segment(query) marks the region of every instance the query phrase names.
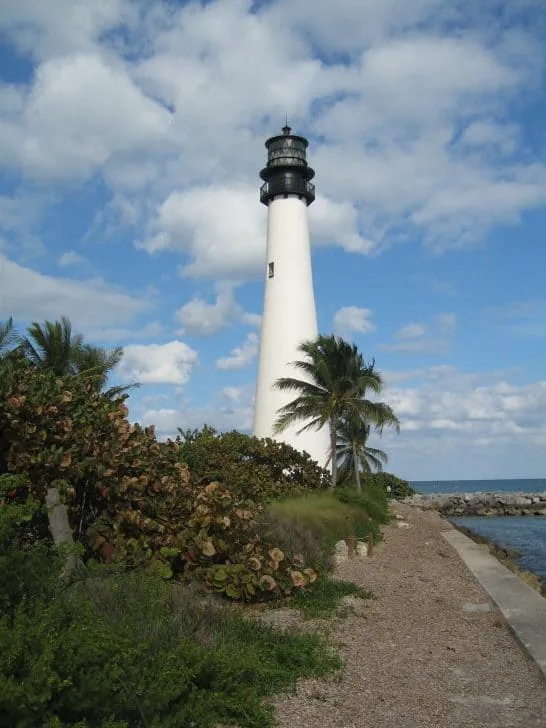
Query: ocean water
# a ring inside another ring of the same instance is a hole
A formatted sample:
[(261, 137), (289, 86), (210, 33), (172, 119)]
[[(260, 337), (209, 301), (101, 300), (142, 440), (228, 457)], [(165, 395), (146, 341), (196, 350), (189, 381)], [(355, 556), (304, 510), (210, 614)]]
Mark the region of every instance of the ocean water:
[(450, 519), (455, 523), (471, 529), (483, 536), (491, 538), (495, 542), (507, 548), (514, 549), (519, 552), (520, 556), (517, 561), (522, 568), (532, 571), (540, 576), (546, 581), (546, 516), (494, 516), (490, 517), (467, 517)]
[[(468, 517), (452, 519), (454, 523), (470, 528), (481, 535), (489, 538), (506, 548), (514, 549), (520, 553), (518, 563), (522, 568), (532, 571), (540, 576), (546, 581), (546, 517), (542, 516), (500, 516), (498, 517)], [(414, 481), (410, 483), (417, 492), (426, 493), (462, 493), (485, 492), (539, 492), (546, 491), (546, 478), (540, 479), (467, 480), (461, 481)]]
[(419, 493), (460, 493), (491, 492), (539, 492), (546, 491), (546, 477), (539, 479), (510, 479), (488, 480), (459, 480), (425, 481), (413, 481), (409, 484)]

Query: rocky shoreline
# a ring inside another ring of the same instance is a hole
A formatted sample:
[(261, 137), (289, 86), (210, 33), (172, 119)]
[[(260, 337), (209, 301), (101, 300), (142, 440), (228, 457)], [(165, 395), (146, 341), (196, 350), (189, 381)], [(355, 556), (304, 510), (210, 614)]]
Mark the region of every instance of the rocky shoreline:
[(404, 499), (402, 503), (424, 510), (436, 510), (442, 515), (448, 517), (471, 516), (546, 516), (546, 491), (538, 493), (509, 493), (497, 492), (445, 494), (415, 494)]

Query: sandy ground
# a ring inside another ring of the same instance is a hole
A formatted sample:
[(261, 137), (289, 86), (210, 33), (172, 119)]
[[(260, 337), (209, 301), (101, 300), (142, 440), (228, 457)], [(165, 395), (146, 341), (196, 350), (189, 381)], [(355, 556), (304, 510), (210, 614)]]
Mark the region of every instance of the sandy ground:
[(401, 528), (395, 523), (386, 528), (384, 541), (369, 559), (349, 561), (339, 567), (337, 575), (373, 591), (375, 598), (370, 601), (360, 601), (351, 615), (334, 623), (330, 640), (340, 648), (344, 663), (343, 673), (328, 681), (308, 680), (300, 682), (295, 695), (284, 695), (274, 699), (280, 728), (544, 728), (546, 724), (546, 684), (540, 672), (513, 637), (499, 612), (491, 605), (490, 611), (471, 611), (490, 605), (487, 595), (454, 551), (441, 537), (441, 531), (452, 527), (433, 512), (424, 512), (400, 504), (397, 508), (411, 528)]

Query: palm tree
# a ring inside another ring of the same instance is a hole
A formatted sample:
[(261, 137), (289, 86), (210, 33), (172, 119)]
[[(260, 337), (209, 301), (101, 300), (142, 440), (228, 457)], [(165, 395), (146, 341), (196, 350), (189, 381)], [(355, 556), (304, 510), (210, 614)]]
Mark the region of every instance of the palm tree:
[(293, 366), (304, 374), (304, 378), (283, 377), (277, 380), (274, 385), (280, 390), (297, 392), (297, 397), (279, 410), (274, 428), (277, 433), (298, 422), (305, 423), (298, 432), (313, 429), (318, 430), (327, 424), (330, 436), (330, 449), (329, 458), (332, 468), (331, 484), (333, 489), (337, 482), (337, 441), (340, 424), (343, 419), (363, 419), (379, 426), (382, 411), (379, 403), (368, 400), (363, 396), (367, 390), (380, 393), (383, 382), (381, 376), (374, 368), (374, 362), (367, 364), (355, 344), (350, 344), (340, 337), (319, 335), (316, 340), (303, 342), (298, 348), (307, 358), (293, 362)]
[(23, 338), (23, 346), (28, 359), (39, 368), (52, 370), (59, 376), (78, 373), (74, 358), (78, 356), (78, 352), (83, 346), (83, 335), (72, 335), (72, 328), (71, 323), (67, 317), (63, 316), (60, 320), (55, 322), (45, 321), (43, 325), (35, 321), (27, 330), (28, 336)]
[(338, 431), (337, 450), (339, 474), (342, 480), (348, 479), (354, 473), (356, 489), (361, 492), (360, 472), (370, 473), (374, 471), (381, 471), (388, 461), (388, 455), (382, 450), (370, 447), (367, 443), (371, 429), (370, 425), (363, 421), (356, 422), (349, 420), (342, 420)]
[[(400, 432), (400, 422), (390, 406), (385, 403), (375, 401), (373, 417), (346, 417), (341, 421), (338, 433), (339, 440), (338, 444), (340, 461), (342, 463), (345, 476), (354, 471), (356, 488), (361, 493), (360, 471), (371, 472), (373, 467), (380, 472), (388, 460), (388, 456), (381, 450), (368, 447), (367, 443), (371, 429), (372, 423), (380, 435), (385, 427), (393, 427), (396, 432)], [(365, 388), (361, 393), (362, 398), (365, 399), (366, 393)], [(369, 366), (373, 369), (376, 362), (372, 362)]]
[[(74, 352), (73, 359), (73, 363), (78, 375), (82, 377), (95, 380), (96, 384), (99, 389), (103, 390), (106, 384), (108, 376), (119, 363), (123, 356), (123, 348), (119, 347), (109, 350), (87, 344), (83, 344)], [(123, 386), (114, 386), (104, 391), (105, 395), (112, 399), (121, 395), (129, 390), (139, 386), (138, 384)]]
[[(35, 322), (27, 329), (28, 335), (22, 339), (22, 346), (27, 358), (39, 368), (52, 370), (59, 376), (74, 375), (93, 380), (100, 391), (105, 387), (108, 376), (119, 363), (123, 355), (123, 349), (119, 347), (109, 350), (87, 344), (81, 334), (73, 335), (71, 321), (65, 315), (57, 322), (46, 321), (42, 324)], [(112, 387), (104, 392), (111, 398), (117, 397), (134, 387), (139, 385), (133, 385)]]

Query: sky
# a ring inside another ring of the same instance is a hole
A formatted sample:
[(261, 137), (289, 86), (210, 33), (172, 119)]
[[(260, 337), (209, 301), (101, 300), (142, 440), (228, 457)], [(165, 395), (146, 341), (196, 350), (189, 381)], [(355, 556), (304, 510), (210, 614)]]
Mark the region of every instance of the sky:
[(392, 404), (402, 423), (401, 434), (386, 434), (372, 443), (389, 452), (389, 470), (409, 479), (546, 477), (546, 91), (546, 7), (543, 0), (215, 0), (205, 2), (109, 0), (1, 0), (0, 5), (0, 319), (12, 315), (21, 332), (30, 322), (67, 316), (92, 344), (125, 347), (124, 359), (112, 383), (142, 383), (129, 397), (130, 418), (155, 426), (161, 438), (205, 422), (221, 429), (251, 430), (264, 276), (266, 208), (259, 203), (259, 171), (266, 161), (265, 139), (280, 132), (286, 113), (294, 131), (309, 138), (309, 161), (316, 171), (317, 200), (309, 209), (319, 330), (352, 339), (385, 376), (384, 400)]

